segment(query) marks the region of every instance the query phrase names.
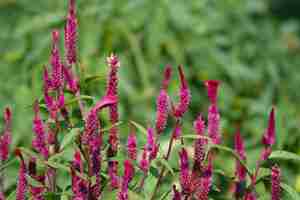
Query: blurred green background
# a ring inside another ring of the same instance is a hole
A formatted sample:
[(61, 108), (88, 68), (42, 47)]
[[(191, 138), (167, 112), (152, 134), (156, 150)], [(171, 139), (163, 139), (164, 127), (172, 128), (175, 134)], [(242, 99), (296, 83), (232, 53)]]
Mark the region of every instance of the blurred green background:
[[(276, 148), (300, 153), (299, 105), (300, 99), (300, 45), (299, 18), (300, 1), (296, 0), (199, 0), (195, 1), (171, 0), (78, 0), (79, 36), (79, 61), (87, 76), (99, 75), (103, 78), (92, 81), (85, 93), (100, 97), (105, 87), (105, 74), (107, 70), (104, 59), (111, 51), (120, 56), (121, 62), (120, 74), (121, 118), (125, 122), (132, 119), (144, 125), (155, 120), (155, 99), (160, 87), (161, 75), (165, 64), (170, 63), (175, 68), (179, 64), (183, 64), (192, 92), (192, 103), (190, 111), (185, 117), (185, 132), (191, 130), (192, 121), (199, 112), (207, 113), (208, 100), (202, 81), (208, 79), (218, 79), (222, 81), (220, 92), (219, 103), (222, 116), (222, 129), (224, 142), (232, 147), (235, 128), (239, 125), (246, 140), (249, 162), (253, 166), (259, 154), (261, 137), (266, 126), (268, 113), (273, 103), (277, 109), (277, 141)], [(35, 98), (39, 98), (42, 94), (41, 83), (43, 66), (49, 62), (51, 31), (54, 27), (63, 30), (67, 8), (67, 0), (0, 0), (0, 108), (10, 104), (14, 111), (13, 145), (29, 144), (32, 134), (32, 112), (30, 106)], [(284, 179), (300, 190), (300, 176), (299, 165), (292, 163), (284, 163)], [(169, 92), (175, 100), (179, 81), (174, 77)], [(127, 135), (127, 129), (123, 129), (124, 135)]]

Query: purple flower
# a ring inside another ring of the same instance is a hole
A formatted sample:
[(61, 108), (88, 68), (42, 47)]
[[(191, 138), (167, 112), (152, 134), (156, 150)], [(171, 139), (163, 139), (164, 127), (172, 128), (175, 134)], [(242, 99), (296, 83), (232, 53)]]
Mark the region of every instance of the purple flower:
[(281, 173), (280, 168), (276, 165), (272, 167), (271, 178), (271, 183), (272, 187), (271, 188), (271, 192), (272, 200), (278, 200), (282, 199), (280, 197), (280, 181)]
[(57, 116), (58, 108), (55, 100), (49, 95), (49, 91), (48, 90), (44, 90), (44, 99), (47, 109), (50, 114), (50, 117), (55, 120)]
[(58, 45), (59, 39), (59, 32), (58, 30), (54, 30), (52, 33), (52, 48), (50, 61), (52, 68), (52, 87), (56, 89), (61, 88), (63, 85), (63, 73), (62, 66), (60, 58), (60, 54)]
[(164, 130), (165, 129), (168, 117), (169, 101), (169, 97), (166, 90), (167, 90), (170, 80), (172, 71), (171, 66), (167, 65), (165, 69), (164, 75), (164, 79), (162, 85), (162, 89), (161, 89), (156, 101), (157, 106), (156, 119), (156, 130), (158, 134), (162, 133)]
[(83, 163), (81, 158), (81, 154), (79, 150), (76, 150), (74, 154), (74, 157), (72, 163), (73, 168), (77, 170), (77, 171), (82, 173), (83, 171)]
[(0, 191), (0, 200), (5, 200), (5, 198), (4, 194)]
[(181, 200), (181, 194), (177, 189), (175, 185), (173, 185), (173, 195), (172, 200)]
[(207, 89), (209, 100), (210, 98), (210, 103), (212, 104), (216, 104), (217, 100), (218, 87), (219, 87), (220, 82), (216, 80), (208, 80), (204, 82), (205, 85)]
[(275, 134), (276, 134), (275, 131), (275, 108), (273, 107), (270, 113), (269, 117), (268, 126), (263, 136), (262, 143), (266, 146), (272, 146), (275, 142), (276, 137)]
[(185, 148), (181, 148), (183, 149), (179, 152), (180, 160), (180, 182), (183, 194), (188, 194), (190, 191), (190, 183), (191, 176), (190, 178), (189, 164), (187, 150), (186, 152)]
[(118, 161), (113, 160), (108, 162), (108, 173), (110, 181), (110, 185), (112, 189), (115, 189), (119, 187), (119, 183), (118, 168)]
[[(111, 56), (107, 58), (107, 62), (110, 68), (110, 72), (109, 73), (107, 82), (106, 95), (109, 96), (114, 96), (118, 97), (118, 75), (117, 77), (118, 70), (119, 66), (120, 68), (120, 63), (118, 59), (115, 55), (112, 54)], [(109, 148), (108, 153), (109, 157), (113, 156), (117, 153), (118, 147), (119, 142), (118, 129), (117, 127), (113, 127), (110, 129), (109, 136)], [(118, 104), (116, 103), (112, 105), (111, 105), (109, 109), (110, 119), (111, 123), (114, 124), (118, 122), (119, 115), (118, 112)]]
[(37, 151), (43, 155), (45, 159), (47, 159), (49, 155), (46, 138), (46, 133), (43, 122), (41, 118), (39, 109), (39, 105), (37, 101), (35, 101), (34, 107), (34, 111), (35, 115), (33, 121), (33, 130), (35, 134), (35, 137), (32, 142), (32, 145)]
[[(243, 139), (239, 131), (237, 131), (235, 135), (235, 150), (238, 155), (239, 155), (240, 159), (245, 161), (246, 159), (246, 154), (245, 150), (244, 143)], [(237, 160), (236, 163), (236, 171), (235, 173), (238, 178), (239, 183), (240, 182), (245, 181), (246, 177), (246, 171), (245, 167), (241, 164), (239, 160)]]
[(217, 105), (215, 104), (213, 104), (209, 106), (208, 115), (208, 125), (207, 130), (208, 128), (208, 136), (213, 140), (211, 141), (215, 144), (219, 144), (221, 143), (220, 126), (220, 116)]
[[(31, 178), (43, 185), (45, 181), (45, 176), (42, 175), (42, 176), (37, 175), (36, 164), (36, 158), (32, 157), (31, 157), (29, 161), (28, 168), (28, 173)], [(37, 186), (29, 184), (29, 190), (31, 195), (33, 199), (34, 200), (44, 200), (43, 194), (44, 190), (44, 187), (42, 186)]]
[(191, 96), (190, 91), (187, 84), (183, 70), (183, 67), (180, 65), (178, 68), (180, 77), (181, 85), (180, 91), (179, 94), (179, 102), (173, 109), (173, 113), (176, 118), (181, 118), (187, 110), (190, 103)]
[(254, 192), (250, 192), (245, 195), (245, 200), (257, 200), (256, 196)]
[(130, 160), (125, 160), (124, 163), (124, 172), (123, 179), (125, 179), (127, 183), (128, 183), (133, 179), (134, 175), (135, 172), (134, 167)]
[(43, 78), (44, 84), (44, 91), (48, 91), (49, 90), (52, 88), (52, 82), (50, 76), (49, 78), (49, 74), (46, 65), (44, 68)]
[(133, 132), (129, 134), (127, 142), (127, 153), (129, 158), (133, 160), (136, 160), (137, 158), (137, 140), (136, 136), (134, 132)]
[(64, 39), (66, 51), (66, 59), (68, 64), (72, 64), (76, 63), (77, 56), (76, 53), (77, 32), (77, 22), (75, 6), (75, 0), (70, 0), (69, 3), (69, 9), (66, 22), (65, 29)]
[(199, 115), (195, 121), (194, 121), (193, 125), (195, 132), (199, 135), (204, 135), (205, 127), (205, 121), (204, 121), (202, 116), (200, 113)]
[(200, 180), (200, 185), (198, 189), (195, 194), (198, 200), (208, 200), (208, 196), (212, 183), (212, 162), (210, 158), (209, 161), (209, 162), (207, 167), (202, 176)]
[(139, 163), (139, 168), (146, 174), (148, 171), (150, 166), (149, 157), (148, 159), (149, 155), (149, 154), (146, 148), (144, 148), (142, 155), (142, 157)]
[(182, 132), (181, 125), (178, 123), (177, 122), (173, 131), (172, 137), (175, 139), (179, 139), (181, 135)]
[(146, 147), (147, 151), (151, 152), (153, 150), (155, 143), (154, 132), (153, 128), (149, 127), (147, 130), (147, 142)]
[(85, 120), (85, 127), (84, 132), (82, 136), (82, 140), (83, 144), (87, 145), (91, 141), (92, 137), (98, 135), (99, 132), (101, 127), (96, 110), (95, 109), (91, 109), (87, 114), (87, 116)]
[(9, 151), (9, 147), (11, 143), (11, 124), (12, 118), (11, 109), (8, 107), (6, 107), (4, 111), (3, 117), (4, 119), (4, 126), (3, 135), (0, 136), (0, 158), (3, 162), (4, 161), (8, 159)]
[(194, 160), (195, 166), (196, 164), (198, 168), (201, 169), (203, 161), (205, 160), (206, 151), (206, 147), (207, 143), (208, 143), (206, 138), (198, 138), (200, 139), (196, 139), (194, 145)]
[(17, 157), (18, 155), (20, 159), (20, 165), (19, 169), (18, 180), (16, 192), (16, 200), (25, 200), (26, 198), (27, 186), (26, 171), (26, 167), (25, 163), (23, 159), (23, 157), (20, 150), (18, 148), (15, 153), (16, 153)]

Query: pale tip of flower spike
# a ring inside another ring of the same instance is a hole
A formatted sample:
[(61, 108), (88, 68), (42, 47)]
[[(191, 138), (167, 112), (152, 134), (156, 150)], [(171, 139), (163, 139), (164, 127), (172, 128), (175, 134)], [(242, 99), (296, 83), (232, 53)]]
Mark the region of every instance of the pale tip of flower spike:
[(208, 96), (210, 100), (211, 104), (215, 104), (217, 100), (218, 86), (219, 88), (220, 82), (221, 81), (215, 80), (208, 80), (204, 82), (205, 85), (207, 89)]
[(107, 61), (108, 65), (110, 65), (112, 67), (117, 67), (115, 68), (120, 67), (120, 62), (117, 56), (112, 53), (108, 58), (107, 56)]

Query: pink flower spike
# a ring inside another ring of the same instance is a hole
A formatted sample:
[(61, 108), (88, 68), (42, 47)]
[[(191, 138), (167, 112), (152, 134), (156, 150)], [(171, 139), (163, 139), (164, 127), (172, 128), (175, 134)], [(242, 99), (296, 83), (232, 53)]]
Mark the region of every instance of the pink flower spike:
[(44, 68), (43, 78), (44, 84), (44, 90), (47, 91), (51, 89), (52, 87), (52, 82), (49, 76), (49, 75), (46, 65)]
[(217, 105), (215, 104), (213, 104), (209, 106), (208, 115), (208, 125), (207, 130), (208, 128), (208, 135), (212, 140), (214, 144), (219, 144), (221, 143), (220, 126), (220, 116)]
[(148, 171), (150, 166), (150, 163), (148, 157), (150, 156), (148, 156), (149, 154), (146, 148), (144, 148), (142, 155), (142, 157), (139, 163), (139, 168), (145, 173), (143, 174), (147, 174)]
[(11, 143), (11, 129), (12, 113), (10, 108), (8, 107), (7, 106), (4, 110), (3, 116), (4, 120), (4, 128), (3, 135), (0, 136), (0, 160), (4, 161), (8, 159), (9, 153), (9, 147)]
[(66, 53), (66, 59), (68, 64), (72, 64), (76, 63), (77, 56), (76, 53), (77, 32), (77, 22), (75, 6), (75, 0), (70, 0), (69, 3), (69, 9), (66, 23), (65, 28), (65, 34), (64, 34)]
[(278, 200), (282, 199), (280, 197), (281, 188), (280, 190), (280, 183), (281, 173), (280, 168), (276, 165), (272, 167), (271, 178), (271, 183), (272, 187), (271, 188), (271, 192), (272, 200)]
[(165, 89), (162, 89), (159, 94), (156, 101), (157, 108), (156, 109), (156, 130), (158, 134), (162, 133), (164, 130), (166, 126), (168, 117), (169, 107), (169, 101), (170, 103), (169, 97)]
[(173, 131), (172, 137), (175, 139), (180, 139), (182, 132), (181, 125), (178, 123), (177, 122)]
[(74, 168), (75, 169), (80, 172), (83, 172), (83, 163), (81, 158), (81, 154), (79, 150), (76, 150), (74, 154), (74, 159), (73, 157), (72, 165)]
[(136, 136), (134, 132), (133, 132), (129, 134), (127, 142), (127, 153), (129, 158), (133, 160), (136, 160), (137, 158), (137, 140)]
[(25, 163), (23, 159), (23, 157), (20, 150), (18, 148), (16, 151), (16, 155), (19, 156), (20, 160), (20, 165), (19, 169), (18, 180), (16, 192), (16, 200), (25, 200), (26, 198), (27, 186), (26, 173), (26, 167)]
[(188, 194), (190, 191), (190, 173), (189, 169), (188, 154), (184, 147), (179, 153), (180, 161), (180, 182), (183, 194)]
[(153, 150), (155, 143), (154, 132), (153, 128), (149, 127), (147, 130), (147, 143), (146, 147), (147, 151), (151, 152)]
[(196, 192), (196, 195), (197, 199), (202, 200), (208, 200), (208, 197), (212, 183), (212, 161), (213, 160), (209, 159), (209, 162), (207, 167), (202, 176), (200, 181), (200, 185)]
[(76, 94), (79, 90), (79, 86), (78, 82), (77, 77), (76, 78), (72, 72), (72, 69), (70, 68), (66, 68), (68, 67), (63, 66), (64, 77), (66, 81), (68, 88), (73, 94)]
[(127, 184), (133, 179), (134, 175), (135, 172), (134, 167), (131, 161), (129, 160), (125, 160), (124, 163), (124, 174), (123, 176), (124, 180), (128, 183)]
[(162, 84), (162, 89), (167, 90), (168, 87), (171, 79), (172, 71), (172, 67), (170, 65), (166, 65), (164, 72), (164, 78)]
[(62, 66), (60, 58), (60, 54), (58, 45), (59, 39), (59, 34), (58, 30), (54, 30), (52, 33), (52, 46), (51, 57), (50, 61), (52, 68), (52, 86), (56, 89), (61, 87), (63, 83), (63, 75)]
[(217, 80), (208, 80), (204, 82), (205, 85), (207, 89), (209, 99), (210, 99), (211, 104), (216, 104), (217, 100), (218, 86), (219, 88), (220, 82)]
[(172, 200), (181, 200), (181, 194), (177, 189), (175, 185), (173, 185), (173, 196)]
[(205, 127), (205, 121), (204, 121), (202, 116), (200, 113), (197, 118), (194, 122), (193, 125), (195, 132), (199, 135), (204, 135)]
[(108, 164), (108, 173), (110, 180), (110, 185), (112, 189), (115, 189), (119, 187), (119, 183), (118, 170), (118, 161), (109, 161)]
[(273, 107), (271, 111), (269, 116), (268, 127), (265, 132), (263, 136), (262, 143), (267, 146), (272, 146), (275, 142), (276, 137), (275, 128), (275, 108)]
[[(235, 150), (238, 155), (239, 155), (240, 159), (245, 161), (246, 159), (246, 154), (244, 145), (244, 141), (239, 131), (237, 131), (235, 135)], [(236, 163), (236, 169), (235, 173), (238, 178), (239, 183), (240, 182), (245, 181), (246, 177), (246, 170), (242, 164), (241, 164), (239, 160), (237, 160)]]
[(181, 85), (180, 91), (179, 94), (179, 102), (173, 109), (173, 113), (176, 118), (180, 118), (183, 117), (184, 113), (188, 110), (188, 107), (190, 103), (191, 97), (190, 91), (187, 85), (187, 82), (184, 75), (183, 68), (181, 65), (178, 68), (180, 77)]
[(256, 196), (254, 192), (250, 192), (246, 194), (245, 199), (246, 200), (257, 200)]

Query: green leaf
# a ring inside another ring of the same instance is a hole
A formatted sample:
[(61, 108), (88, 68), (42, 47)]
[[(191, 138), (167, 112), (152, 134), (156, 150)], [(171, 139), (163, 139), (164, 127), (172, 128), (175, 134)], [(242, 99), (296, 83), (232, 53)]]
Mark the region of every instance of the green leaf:
[(73, 128), (75, 129), (72, 129), (69, 133), (65, 135), (62, 141), (60, 148), (61, 151), (65, 149), (65, 147), (66, 147), (74, 141), (76, 137), (80, 134), (80, 130), (77, 128)]
[(60, 200), (60, 195), (56, 193), (50, 192), (49, 192), (44, 195), (45, 199), (46, 200)]
[(207, 136), (203, 136), (194, 134), (189, 134), (187, 135), (182, 135), (181, 138), (194, 139), (198, 139), (203, 138), (208, 140), (208, 141), (212, 140), (208, 137)]
[(287, 193), (288, 193), (289, 196), (294, 200), (299, 200), (300, 198), (300, 197), (297, 191), (295, 191), (295, 189), (288, 185), (284, 183), (280, 183), (282, 184), (280, 185), (283, 190)]
[(69, 172), (70, 170), (71, 169), (67, 166), (57, 162), (52, 161), (48, 160), (50, 161), (45, 161), (44, 163), (49, 166), (56, 169), (59, 169)]
[(269, 159), (274, 160), (284, 160), (291, 161), (300, 162), (300, 156), (294, 153), (289, 152), (280, 150), (278, 151), (276, 151), (272, 152), (270, 156), (269, 155)]
[(108, 127), (106, 127), (102, 129), (101, 128), (101, 132), (105, 132), (110, 130), (111, 128), (119, 126), (124, 122), (120, 121)]
[(140, 131), (144, 134), (147, 135), (147, 129), (138, 123), (134, 121), (131, 120), (130, 123), (133, 125)]
[(94, 76), (89, 76), (84, 79), (86, 80), (84, 80), (86, 84), (88, 84), (93, 81), (101, 80), (105, 80), (106, 76), (104, 75), (92, 75)]
[(4, 169), (9, 167), (10, 165), (14, 164), (17, 160), (16, 156), (15, 158), (14, 156), (13, 158), (1, 165), (0, 170), (0, 172), (4, 170)]
[(163, 165), (167, 168), (170, 173), (174, 176), (175, 174), (173, 169), (169, 164), (164, 158), (162, 158), (158, 160), (163, 164), (161, 165)]
[(6, 200), (15, 200), (16, 198), (16, 191), (14, 191), (10, 193)]

